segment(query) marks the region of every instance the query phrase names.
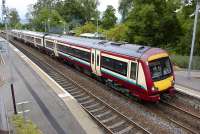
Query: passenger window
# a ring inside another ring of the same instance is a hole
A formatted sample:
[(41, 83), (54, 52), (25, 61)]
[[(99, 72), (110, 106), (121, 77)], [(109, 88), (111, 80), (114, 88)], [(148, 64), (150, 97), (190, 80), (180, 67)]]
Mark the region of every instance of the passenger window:
[(127, 76), (127, 63), (120, 61), (114, 60), (114, 71), (125, 76)]
[(92, 53), (92, 64), (94, 64), (94, 53)]
[(97, 66), (99, 66), (99, 55), (97, 55)]
[(137, 70), (137, 64), (132, 62), (131, 64), (131, 68), (130, 77), (131, 79), (136, 80), (136, 78), (137, 72), (136, 74)]

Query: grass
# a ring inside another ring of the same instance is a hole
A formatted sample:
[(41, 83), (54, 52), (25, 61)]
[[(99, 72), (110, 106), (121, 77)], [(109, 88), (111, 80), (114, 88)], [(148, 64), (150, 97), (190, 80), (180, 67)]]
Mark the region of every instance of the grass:
[(16, 133), (17, 134), (42, 134), (42, 133), (38, 128), (33, 122), (29, 120), (25, 122), (25, 121), (23, 117), (18, 115), (14, 115), (11, 119), (11, 122), (13, 126)]
[[(175, 55), (171, 55), (171, 59), (174, 64), (182, 68), (188, 68), (189, 60), (189, 56)], [(193, 56), (192, 69), (196, 70), (200, 70), (200, 56)]]

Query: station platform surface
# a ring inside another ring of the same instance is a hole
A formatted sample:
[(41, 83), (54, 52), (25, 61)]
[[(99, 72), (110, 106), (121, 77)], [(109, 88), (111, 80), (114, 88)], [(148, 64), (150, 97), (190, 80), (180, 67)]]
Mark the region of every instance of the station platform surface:
[(182, 70), (180, 71), (175, 71), (175, 79), (176, 83), (175, 87), (179, 90), (179, 88), (181, 92), (182, 91), (188, 94), (191, 94), (193, 96), (197, 96), (195, 97), (200, 98), (200, 71), (191, 71), (190, 79), (189, 77), (188, 79), (187, 72), (186, 70)]
[[(22, 58), (26, 56), (19, 56), (13, 49), (9, 49), (9, 54), (2, 54), (5, 64), (0, 66), (0, 77), (6, 81), (0, 87), (0, 98), (3, 100), (7, 110), (10, 117), (13, 113), (12, 96), (11, 98), (10, 82), (13, 82), (14, 86), (15, 94), (17, 103), (24, 102), (30, 102), (24, 106), (24, 110), (30, 110), (29, 112), (25, 113), (25, 117), (32, 120), (44, 134), (82, 134), (89, 133), (94, 134), (92, 133), (98, 134), (103, 133), (102, 131), (83, 109), (71, 98), (66, 98), (68, 104), (69, 102), (71, 107), (67, 106), (65, 101), (57, 95), (55, 91), (28, 65)], [(74, 112), (70, 111), (73, 107)], [(18, 112), (21, 110), (18, 108)], [(84, 127), (83, 122), (85, 125)]]

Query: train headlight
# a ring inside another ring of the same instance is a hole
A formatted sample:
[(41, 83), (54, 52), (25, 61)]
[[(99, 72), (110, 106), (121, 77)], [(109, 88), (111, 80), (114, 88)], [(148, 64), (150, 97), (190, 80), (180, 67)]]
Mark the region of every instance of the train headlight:
[(158, 91), (158, 88), (154, 86), (152, 87), (152, 91)]
[(173, 86), (175, 85), (175, 81), (173, 79), (171, 82), (172, 87)]

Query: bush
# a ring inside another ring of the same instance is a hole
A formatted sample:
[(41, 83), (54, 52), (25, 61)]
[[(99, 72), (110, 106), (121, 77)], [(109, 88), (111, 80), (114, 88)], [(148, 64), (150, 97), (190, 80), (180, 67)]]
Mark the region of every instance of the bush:
[(11, 121), (15, 130), (16, 130), (16, 134), (42, 134), (42, 133), (37, 127), (37, 126), (30, 121), (26, 121), (26, 123), (24, 119), (22, 116), (18, 116), (17, 114), (17, 116), (13, 116), (11, 119)]
[(113, 28), (112, 28), (109, 30), (105, 32), (104, 33), (104, 34), (107, 38), (108, 40), (117, 41), (127, 41), (126, 38), (127, 40), (127, 35), (126, 35), (128, 28), (126, 25), (127, 24), (120, 24), (118, 25), (117, 25)]
[(78, 36), (83, 33), (92, 33), (96, 32), (96, 26), (91, 22), (86, 22), (85, 25), (82, 26), (75, 29), (75, 33), (77, 37)]
[[(173, 63), (174, 64), (182, 68), (188, 68), (189, 60), (189, 56), (175, 55), (171, 55), (171, 59)], [(198, 56), (194, 56), (193, 59), (192, 65), (192, 69), (196, 70), (200, 70), (200, 57)]]

